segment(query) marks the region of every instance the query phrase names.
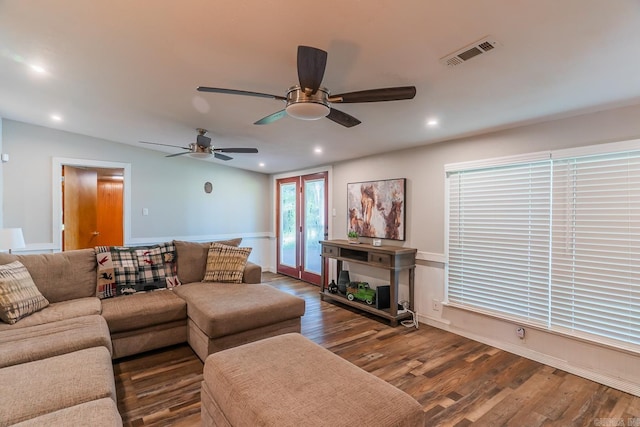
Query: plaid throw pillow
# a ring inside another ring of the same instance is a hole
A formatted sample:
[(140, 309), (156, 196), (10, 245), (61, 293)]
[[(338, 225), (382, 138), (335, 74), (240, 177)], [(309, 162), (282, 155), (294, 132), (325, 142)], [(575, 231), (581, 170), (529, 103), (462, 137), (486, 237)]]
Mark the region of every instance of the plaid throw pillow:
[(0, 317), (5, 323), (13, 324), (22, 318), (27, 316), (49, 305), (48, 301), (40, 292), (33, 281), (28, 271), (24, 265), (18, 261), (0, 266)]
[(160, 251), (162, 255), (164, 263), (165, 272), (165, 276), (167, 288), (172, 288), (181, 284), (177, 276), (177, 263), (176, 248), (173, 242), (167, 242), (159, 245)]
[(134, 249), (122, 247), (114, 247), (102, 246), (96, 248), (96, 254), (98, 265), (98, 281), (97, 296), (100, 298), (106, 298), (124, 294), (135, 293), (138, 274), (138, 259)]
[(136, 258), (138, 267), (136, 279), (135, 278), (136, 283), (152, 283), (165, 282), (165, 268), (163, 255), (159, 247), (155, 246), (156, 247), (146, 247), (136, 248), (132, 250)]
[(241, 283), (245, 266), (248, 258), (251, 252), (252, 248), (242, 248), (225, 245), (214, 242), (210, 244), (207, 260), (207, 264), (203, 282)]
[(101, 298), (108, 298), (113, 296), (130, 294), (142, 291), (174, 287), (180, 285), (176, 272), (176, 253), (175, 246), (171, 243), (164, 243), (159, 245), (134, 247), (134, 248), (101, 246), (95, 248), (98, 265), (98, 273), (97, 296)]

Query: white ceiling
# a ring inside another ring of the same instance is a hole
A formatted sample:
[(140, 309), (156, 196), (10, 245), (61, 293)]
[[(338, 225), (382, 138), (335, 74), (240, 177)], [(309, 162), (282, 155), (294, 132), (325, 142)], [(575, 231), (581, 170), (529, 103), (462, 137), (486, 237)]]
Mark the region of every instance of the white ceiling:
[[(0, 0), (0, 117), (51, 127), (151, 149), (139, 140), (184, 146), (194, 141), (197, 127), (209, 128), (215, 147), (257, 147), (260, 154), (234, 154), (231, 161), (208, 160), (240, 168), (271, 173), (305, 168), (515, 126), (624, 105), (640, 103), (640, 2), (636, 0), (375, 0), (240, 0), (228, 1), (196, 0)], [(284, 107), (282, 101), (249, 97), (197, 92), (196, 86), (211, 86), (285, 95), (287, 88), (297, 83), (296, 46), (308, 45), (329, 51), (323, 86), (335, 93), (394, 86), (416, 85), (418, 95), (411, 101), (333, 105), (363, 121), (361, 125), (347, 129), (327, 119), (303, 121), (288, 117), (269, 125), (257, 126), (253, 122)], [(439, 59), (487, 35), (501, 42), (499, 48), (450, 69), (440, 63)], [(29, 67), (36, 63), (47, 71), (39, 75)], [(438, 127), (425, 126), (428, 118), (439, 119)], [(50, 121), (52, 112), (63, 116), (62, 122)], [(156, 148), (167, 153), (180, 152), (164, 146)], [(322, 147), (323, 154), (314, 154), (315, 147)]]

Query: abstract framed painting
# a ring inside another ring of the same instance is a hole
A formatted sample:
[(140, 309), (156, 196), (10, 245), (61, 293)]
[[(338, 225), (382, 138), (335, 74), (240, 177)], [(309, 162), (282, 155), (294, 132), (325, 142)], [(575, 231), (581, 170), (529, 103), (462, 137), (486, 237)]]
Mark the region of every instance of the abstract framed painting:
[(359, 236), (395, 240), (405, 240), (405, 219), (406, 215), (405, 202), (406, 178), (393, 179), (352, 183), (347, 184), (348, 231), (355, 231)]

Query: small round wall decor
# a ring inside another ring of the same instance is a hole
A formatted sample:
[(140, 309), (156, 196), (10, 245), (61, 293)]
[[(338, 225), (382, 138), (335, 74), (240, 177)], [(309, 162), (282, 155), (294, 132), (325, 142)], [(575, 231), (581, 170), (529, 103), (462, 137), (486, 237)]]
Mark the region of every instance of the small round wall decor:
[(204, 189), (205, 193), (210, 194), (212, 192), (213, 188), (213, 187), (212, 183), (207, 181), (204, 185)]

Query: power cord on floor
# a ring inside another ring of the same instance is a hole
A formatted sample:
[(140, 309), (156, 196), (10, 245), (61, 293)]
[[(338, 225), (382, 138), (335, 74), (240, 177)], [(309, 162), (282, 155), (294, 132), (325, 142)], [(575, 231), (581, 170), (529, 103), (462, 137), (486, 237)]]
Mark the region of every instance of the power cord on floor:
[(401, 324), (406, 327), (411, 327), (415, 326), (416, 329), (420, 328), (416, 319), (416, 314), (412, 310), (406, 309), (405, 310), (410, 313), (411, 313), (413, 319), (409, 320), (405, 320), (401, 321)]
[(412, 317), (411, 320), (404, 320), (400, 322), (403, 326), (408, 327), (414, 327), (414, 325), (417, 330), (419, 328), (415, 312), (409, 309), (410, 303), (407, 301), (401, 301), (400, 304), (403, 308), (402, 312), (407, 312), (411, 313)]

